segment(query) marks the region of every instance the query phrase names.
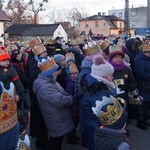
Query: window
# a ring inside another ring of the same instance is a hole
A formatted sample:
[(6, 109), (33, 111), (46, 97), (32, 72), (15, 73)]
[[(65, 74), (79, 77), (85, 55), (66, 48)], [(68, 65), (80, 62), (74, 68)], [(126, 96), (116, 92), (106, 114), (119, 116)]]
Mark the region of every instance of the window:
[(132, 12), (132, 16), (135, 16), (137, 14), (134, 12)]
[(117, 14), (113, 13), (111, 14), (115, 16)]
[(135, 26), (135, 21), (133, 21), (131, 25), (134, 26)]
[(95, 24), (95, 28), (98, 28), (99, 26), (98, 22), (96, 20)]
[(119, 17), (122, 18), (122, 13), (119, 13)]

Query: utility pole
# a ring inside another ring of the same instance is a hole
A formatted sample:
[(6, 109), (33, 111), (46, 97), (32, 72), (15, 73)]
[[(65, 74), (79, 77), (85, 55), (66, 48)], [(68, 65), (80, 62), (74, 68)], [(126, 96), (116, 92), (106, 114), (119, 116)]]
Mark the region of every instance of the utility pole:
[(0, 10), (2, 10), (2, 5), (3, 7), (2, 1), (3, 0), (0, 0)]
[(124, 15), (125, 13), (124, 19), (125, 17), (124, 31), (128, 38), (130, 38), (131, 34), (130, 33), (130, 21), (129, 8), (129, 0), (125, 0), (125, 11)]
[(147, 28), (150, 28), (150, 0), (147, 0)]

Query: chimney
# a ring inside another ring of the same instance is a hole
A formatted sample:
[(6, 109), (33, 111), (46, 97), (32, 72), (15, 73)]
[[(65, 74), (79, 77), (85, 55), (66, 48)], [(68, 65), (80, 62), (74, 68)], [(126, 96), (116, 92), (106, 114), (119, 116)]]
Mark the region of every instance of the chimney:
[(36, 14), (34, 16), (34, 24), (39, 24), (39, 19), (40, 21), (39, 17), (39, 16), (40, 15)]
[(101, 16), (101, 12), (98, 12), (98, 15)]
[(102, 16), (105, 16), (106, 13), (104, 12), (102, 12)]

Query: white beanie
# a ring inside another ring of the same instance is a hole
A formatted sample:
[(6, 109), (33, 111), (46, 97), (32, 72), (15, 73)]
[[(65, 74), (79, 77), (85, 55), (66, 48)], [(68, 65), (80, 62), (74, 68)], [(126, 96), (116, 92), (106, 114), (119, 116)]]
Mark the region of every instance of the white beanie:
[(94, 58), (93, 64), (91, 70), (91, 75), (94, 76), (105, 77), (109, 75), (114, 73), (114, 69), (112, 65), (107, 62), (102, 55), (99, 55), (95, 57)]

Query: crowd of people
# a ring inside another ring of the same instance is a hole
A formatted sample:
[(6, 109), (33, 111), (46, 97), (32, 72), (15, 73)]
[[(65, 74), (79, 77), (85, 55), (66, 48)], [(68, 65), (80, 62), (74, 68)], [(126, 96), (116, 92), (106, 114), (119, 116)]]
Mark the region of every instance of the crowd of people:
[[(131, 123), (133, 118), (137, 120), (136, 126), (143, 130), (148, 130), (150, 125), (149, 119), (150, 111), (150, 43), (148, 40), (142, 40), (138, 38), (123, 39), (122, 37), (117, 37), (112, 43), (106, 39), (97, 41), (87, 40), (76, 43), (69, 42), (65, 43), (61, 37), (56, 37), (54, 44), (42, 41), (39, 37), (35, 37), (26, 43), (22, 44), (11, 40), (7, 43), (0, 45), (0, 93), (1, 97), (0, 102), (0, 150), (18, 150), (22, 148), (30, 149), (30, 138), (36, 138), (35, 144), (37, 149), (50, 150), (61, 150), (64, 136), (66, 136), (68, 144), (78, 144), (81, 140), (81, 145), (89, 150), (127, 150), (131, 149), (126, 139), (130, 135), (130, 131), (126, 127)], [(76, 129), (79, 125), (81, 137), (76, 134)], [(28, 127), (30, 131), (28, 132)]]

